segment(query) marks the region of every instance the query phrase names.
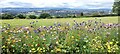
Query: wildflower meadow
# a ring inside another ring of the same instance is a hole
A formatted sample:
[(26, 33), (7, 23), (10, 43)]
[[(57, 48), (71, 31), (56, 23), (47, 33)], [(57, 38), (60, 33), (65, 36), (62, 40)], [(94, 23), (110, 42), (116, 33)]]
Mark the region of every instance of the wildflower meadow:
[[(50, 24), (52, 25), (46, 26), (38, 26), (37, 24), (41, 22), (39, 20), (35, 20), (28, 22), (27, 21), (28, 25), (17, 26), (12, 26), (10, 25), (12, 24), (3, 22), (1, 28), (0, 26), (0, 31), (2, 35), (0, 37), (2, 40), (2, 45), (1, 49), (3, 54), (7, 54), (5, 53), (12, 54), (50, 54), (59, 53), (64, 54), (66, 53), (71, 54), (75, 53), (76, 54), (83, 54), (100, 53), (114, 53), (119, 54), (120, 52), (120, 42), (118, 37), (119, 35), (118, 29), (120, 26), (120, 24), (118, 23), (104, 23), (101, 19), (93, 18), (95, 19), (78, 22), (77, 20), (72, 20), (71, 22), (73, 23), (65, 22), (63, 23), (59, 22), (55, 22)], [(21, 23), (23, 23), (22, 21)]]

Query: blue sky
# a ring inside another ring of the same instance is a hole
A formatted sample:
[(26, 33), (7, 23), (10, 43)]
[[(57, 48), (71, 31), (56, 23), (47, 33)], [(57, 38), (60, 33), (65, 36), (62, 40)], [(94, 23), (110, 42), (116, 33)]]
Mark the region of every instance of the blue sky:
[(67, 8), (82, 8), (91, 9), (95, 9), (106, 8), (111, 9), (114, 2), (114, 0), (0, 0), (0, 8), (4, 8), (9, 7), (16, 8), (20, 7), (18, 8), (37, 8), (52, 7)]

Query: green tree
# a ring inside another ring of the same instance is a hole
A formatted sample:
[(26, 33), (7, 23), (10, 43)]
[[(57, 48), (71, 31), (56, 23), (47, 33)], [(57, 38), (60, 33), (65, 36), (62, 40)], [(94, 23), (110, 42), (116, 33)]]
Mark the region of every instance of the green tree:
[(113, 13), (115, 13), (119, 15), (120, 17), (120, 0), (118, 1), (119, 0), (115, 0), (114, 4), (113, 5), (113, 10), (112, 8)]
[(22, 14), (17, 14), (19, 15), (15, 16), (21, 19), (25, 19), (26, 17), (26, 16)]
[(81, 12), (80, 15), (83, 16), (83, 12)]
[(34, 15), (29, 15), (28, 17), (31, 19), (35, 19), (38, 18)]
[(1, 14), (0, 18), (5, 19), (13, 19), (14, 18), (13, 15), (7, 13), (5, 14)]
[(51, 15), (47, 13), (43, 13), (39, 16), (39, 20), (41, 18), (45, 19), (46, 18), (51, 18)]

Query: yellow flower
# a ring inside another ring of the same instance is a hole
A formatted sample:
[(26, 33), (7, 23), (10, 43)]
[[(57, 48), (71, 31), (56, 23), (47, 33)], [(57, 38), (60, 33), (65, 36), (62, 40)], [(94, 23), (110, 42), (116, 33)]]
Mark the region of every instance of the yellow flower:
[(12, 45), (10, 46), (14, 47), (16, 46)]
[(35, 44), (36, 47), (38, 44)]
[(85, 44), (83, 47), (84, 48), (86, 48)]
[(61, 50), (62, 49), (57, 48), (59, 49), (57, 49), (55, 50), (60, 52)]
[(1, 47), (4, 48), (5, 48), (5, 44), (4, 46)]
[(6, 42), (9, 44), (10, 44), (10, 42)]
[(111, 45), (108, 45), (108, 49), (111, 49), (110, 46)]
[(39, 49), (42, 50), (42, 48)]
[(74, 36), (71, 37), (74, 38)]
[(111, 52), (109, 49), (108, 52)]
[(58, 44), (58, 41), (56, 41), (56, 44)]
[(116, 47), (117, 50), (120, 50), (118, 49), (120, 48)]
[(117, 40), (116, 43), (119, 43)]
[(66, 28), (68, 28), (67, 26)]
[(28, 36), (25, 37), (28, 38)]
[(45, 50), (42, 51), (45, 52)]
[(110, 44), (113, 44), (113, 42), (110, 42)]
[(85, 28), (88, 28), (86, 25)]
[(52, 49), (51, 52), (54, 52)]
[(17, 41), (15, 40), (11, 41), (14, 43)]
[(112, 41), (115, 41), (113, 38)]
[(35, 49), (36, 48), (32, 48), (33, 52)]
[(98, 48), (95, 49), (98, 50)]
[(98, 48), (101, 48), (101, 46), (98, 46)]
[(28, 51), (31, 52), (31, 51), (32, 50)]
[(38, 46), (37, 50), (41, 49), (39, 48)]
[(46, 41), (45, 37), (43, 40)]
[(31, 45), (32, 47), (34, 46), (32, 45)]
[(21, 40), (17, 40), (20, 42), (21, 42)]
[(9, 39), (6, 40), (9, 41), (10, 41), (10, 37)]

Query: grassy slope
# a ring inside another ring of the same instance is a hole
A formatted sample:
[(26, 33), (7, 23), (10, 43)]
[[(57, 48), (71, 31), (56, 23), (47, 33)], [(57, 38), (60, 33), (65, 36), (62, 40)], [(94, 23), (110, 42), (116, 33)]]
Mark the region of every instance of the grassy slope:
[(94, 17), (86, 18), (67, 18), (53, 19), (18, 19), (4, 20), (0, 20), (0, 24), (7, 23), (11, 24), (13, 26), (19, 25), (17, 26), (27, 25), (25, 26), (29, 25), (30, 22), (38, 20), (39, 22), (37, 23), (38, 27), (40, 25), (44, 26), (42, 25), (46, 26), (53, 25), (55, 21), (56, 22), (65, 23), (66, 22), (73, 23), (73, 20), (77, 20), (75, 21), (80, 22), (90, 20), (95, 20), (93, 19), (98, 18), (102, 20), (103, 22), (108, 23), (118, 23), (118, 17), (117, 16), (115, 17), (96, 17), (92, 18)]

